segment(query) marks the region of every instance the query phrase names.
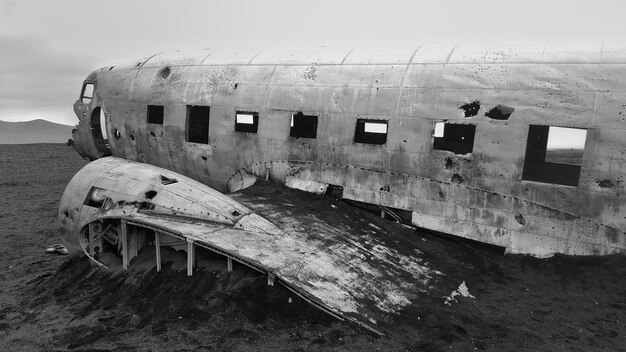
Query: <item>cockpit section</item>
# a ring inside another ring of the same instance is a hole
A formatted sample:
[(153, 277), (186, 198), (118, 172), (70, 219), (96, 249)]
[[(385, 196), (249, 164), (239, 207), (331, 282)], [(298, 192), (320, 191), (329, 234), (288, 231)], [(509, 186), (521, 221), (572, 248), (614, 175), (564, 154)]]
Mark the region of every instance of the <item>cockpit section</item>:
[(95, 79), (95, 73), (91, 73), (83, 83), (78, 100), (74, 103), (74, 109), (79, 121), (77, 128), (73, 132), (74, 147), (79, 154), (89, 160), (94, 160), (103, 157), (112, 155), (108, 137), (108, 118), (105, 109), (98, 100), (97, 95), (97, 83)]

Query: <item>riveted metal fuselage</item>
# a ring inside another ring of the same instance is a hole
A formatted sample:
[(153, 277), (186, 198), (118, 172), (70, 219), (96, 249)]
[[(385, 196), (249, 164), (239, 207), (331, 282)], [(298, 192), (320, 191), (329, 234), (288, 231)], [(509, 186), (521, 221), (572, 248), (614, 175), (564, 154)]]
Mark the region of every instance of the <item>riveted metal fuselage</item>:
[[(508, 248), (509, 252), (549, 255), (555, 253), (578, 254), (609, 254), (626, 252), (626, 206), (623, 179), (626, 157), (626, 47), (618, 42), (584, 46), (450, 46), (423, 45), (388, 53), (364, 50), (287, 52), (263, 51), (216, 52), (206, 51), (186, 56), (160, 54), (125, 66), (105, 67), (92, 73), (85, 81), (94, 85), (94, 94), (90, 102), (77, 101), (74, 107), (80, 121), (74, 136), (78, 153), (92, 160), (107, 155), (147, 163), (183, 174), (222, 192), (235, 189), (248, 174), (285, 183), (288, 178), (343, 187), (343, 198), (409, 211), (414, 225)], [(586, 130), (586, 141), (575, 185), (533, 181), (524, 177), (531, 126), (557, 126)], [(473, 125), (473, 146), (464, 154), (433, 148), (435, 124), (442, 122), (454, 125)], [(189, 143), (189, 105), (210, 107), (207, 143)], [(386, 140), (381, 144), (360, 143), (354, 136), (360, 120), (383, 121), (387, 127)], [(289, 136), (293, 114), (317, 115), (316, 138), (301, 138)], [(257, 133), (235, 131), (237, 111), (258, 113)], [(97, 108), (102, 112), (106, 144), (99, 143), (93, 115)], [(147, 116), (148, 105), (163, 106), (163, 123), (149, 123)], [(497, 106), (513, 107), (511, 115), (500, 119), (492, 113)]]

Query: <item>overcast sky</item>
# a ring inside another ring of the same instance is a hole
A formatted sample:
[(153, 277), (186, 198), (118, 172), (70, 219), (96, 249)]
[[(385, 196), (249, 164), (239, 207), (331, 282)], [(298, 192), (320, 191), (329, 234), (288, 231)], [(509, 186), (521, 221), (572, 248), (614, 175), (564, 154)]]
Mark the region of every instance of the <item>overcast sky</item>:
[(349, 47), (394, 42), (409, 44), (437, 40), (453, 41), (560, 40), (626, 38), (626, 1), (610, 0), (575, 1), (526, 0), (512, 1), (499, 0), (475, 1), (464, 0), (410, 1), (380, 0), (251, 1), (235, 0), (220, 1), (114, 0), (99, 1), (77, 0), (0, 0), (0, 120), (21, 121), (39, 118), (71, 125), (77, 123), (72, 108), (84, 77), (93, 70), (114, 62), (132, 60), (166, 50), (227, 46), (250, 47), (297, 45), (325, 45)]

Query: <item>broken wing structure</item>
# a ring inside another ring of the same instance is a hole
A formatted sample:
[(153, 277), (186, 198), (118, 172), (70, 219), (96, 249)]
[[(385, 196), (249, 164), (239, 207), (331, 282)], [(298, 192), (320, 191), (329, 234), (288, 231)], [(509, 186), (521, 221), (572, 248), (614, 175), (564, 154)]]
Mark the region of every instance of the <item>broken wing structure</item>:
[[(293, 218), (296, 224), (285, 231), (234, 200), (198, 182), (165, 169), (113, 157), (108, 157), (92, 162), (82, 169), (70, 182), (61, 201), (59, 213), (63, 240), (70, 251), (84, 253), (97, 263), (104, 252), (120, 252), (125, 269), (143, 247), (155, 246), (157, 269), (161, 266), (160, 248), (166, 246), (187, 251), (189, 276), (193, 273), (196, 246), (224, 256), (230, 271), (234, 261), (248, 266), (267, 275), (269, 284), (280, 283), (304, 299), (337, 318), (353, 321), (377, 333), (381, 333), (390, 316), (410, 303), (417, 292), (425, 290), (433, 276), (442, 274), (430, 268), (419, 259), (419, 250), (413, 256), (401, 254), (391, 246), (385, 245), (371, 233), (351, 233), (340, 226), (315, 229), (297, 230), (297, 219)], [(289, 212), (276, 212), (282, 218)]]

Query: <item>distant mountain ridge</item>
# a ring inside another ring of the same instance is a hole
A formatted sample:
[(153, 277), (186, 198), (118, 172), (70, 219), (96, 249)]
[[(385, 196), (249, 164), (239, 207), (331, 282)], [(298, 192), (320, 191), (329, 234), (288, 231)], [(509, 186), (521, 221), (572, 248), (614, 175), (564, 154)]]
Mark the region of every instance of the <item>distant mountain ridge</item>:
[(12, 122), (0, 121), (0, 144), (22, 144), (45, 143), (65, 143), (68, 139), (72, 138), (72, 132), (73, 126), (60, 124), (41, 119), (36, 119), (30, 121)]

